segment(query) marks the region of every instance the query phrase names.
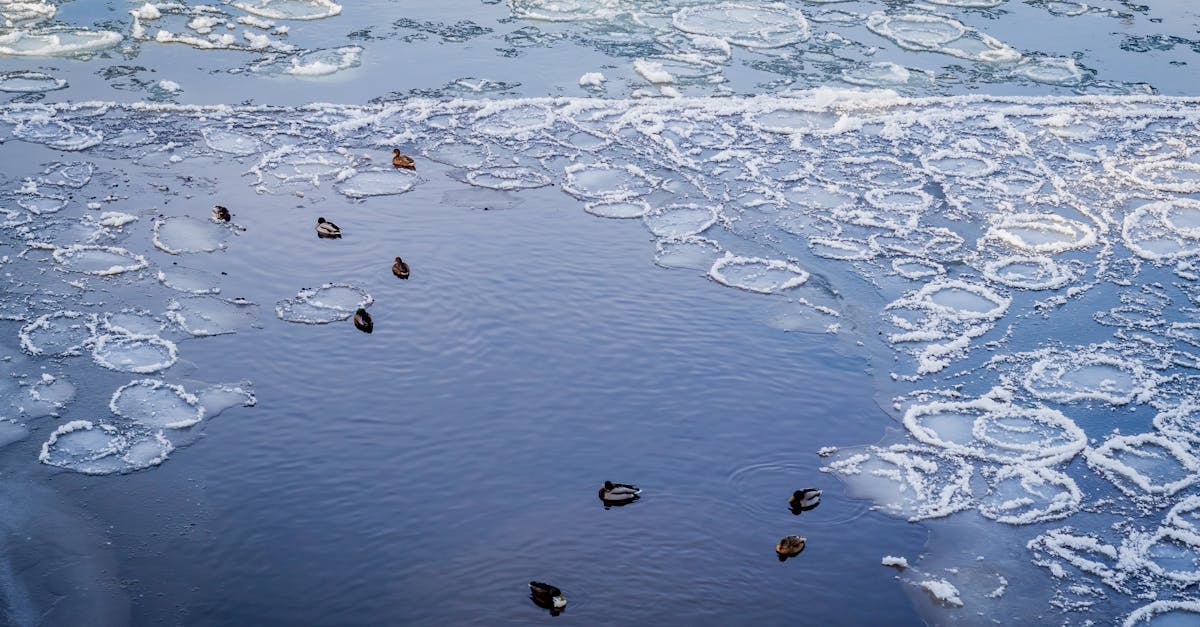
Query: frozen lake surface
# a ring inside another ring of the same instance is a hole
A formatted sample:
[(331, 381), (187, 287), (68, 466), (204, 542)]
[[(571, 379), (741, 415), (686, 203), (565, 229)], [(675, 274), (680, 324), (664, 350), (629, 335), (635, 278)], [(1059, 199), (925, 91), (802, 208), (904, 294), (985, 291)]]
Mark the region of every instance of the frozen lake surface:
[[(832, 624), (1190, 624), (1200, 612), (1200, 360), (1200, 99), (1194, 89), (1200, 11), (1186, 3), (965, 0), (750, 3), (583, 1), (405, 3), (286, 0), (164, 4), (0, 2), (0, 364), (0, 591), (7, 623), (523, 624), (552, 618), (528, 600), (529, 579), (557, 584), (570, 601), (561, 619), (593, 624), (791, 624), (799, 620)], [(641, 500), (606, 510), (594, 492), (605, 479), (639, 484)], [(820, 507), (794, 516), (786, 497), (805, 486), (824, 489)], [(782, 564), (770, 548), (784, 534), (807, 536), (806, 551)], [(317, 238), (317, 217), (339, 224), (342, 238)], [(360, 306), (375, 318), (369, 335), (349, 322)], [(415, 172), (389, 164), (394, 147), (415, 158)], [(413, 267), (407, 282), (389, 271), (396, 255)], [(230, 223), (211, 219), (214, 204), (230, 209)]]

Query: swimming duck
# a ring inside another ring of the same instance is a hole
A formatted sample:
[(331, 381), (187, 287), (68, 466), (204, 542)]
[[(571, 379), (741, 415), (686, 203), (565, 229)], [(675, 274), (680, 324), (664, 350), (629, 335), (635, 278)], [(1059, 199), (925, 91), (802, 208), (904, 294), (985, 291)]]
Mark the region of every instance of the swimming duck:
[(807, 488), (795, 491), (788, 501), (792, 513), (797, 515), (804, 511), (808, 511), (816, 507), (820, 504), (820, 497), (822, 493), (820, 489)]
[(373, 321), (369, 313), (364, 308), (358, 308), (354, 315), (353, 322), (356, 328), (368, 334), (372, 333), (373, 329)]
[(229, 222), (231, 219), (231, 215), (228, 209), (222, 206), (215, 206), (212, 213), (212, 216), (214, 220), (222, 222)]
[(319, 217), (317, 221), (316, 231), (320, 238), (341, 238), (341, 230), (337, 225), (324, 219), (323, 217)]
[(781, 562), (788, 558), (794, 557), (803, 551), (807, 542), (804, 537), (795, 535), (789, 535), (782, 538), (776, 546), (776, 552)]
[(554, 586), (543, 582), (531, 581), (529, 584), (531, 592), (531, 599), (539, 606), (553, 611), (563, 609), (566, 604), (566, 600), (560, 589)]
[(638, 499), (640, 494), (640, 489), (632, 485), (605, 481), (602, 487), (599, 491), (599, 498), (603, 501), (606, 506), (617, 505), (623, 505)]
[(408, 264), (403, 261), (400, 257), (396, 257), (392, 269), (393, 274), (400, 279), (408, 279), (410, 274), (410, 269)]
[(394, 149), (392, 161), (393, 165), (397, 168), (401, 168), (415, 171), (415, 162), (410, 156), (402, 155), (399, 149)]

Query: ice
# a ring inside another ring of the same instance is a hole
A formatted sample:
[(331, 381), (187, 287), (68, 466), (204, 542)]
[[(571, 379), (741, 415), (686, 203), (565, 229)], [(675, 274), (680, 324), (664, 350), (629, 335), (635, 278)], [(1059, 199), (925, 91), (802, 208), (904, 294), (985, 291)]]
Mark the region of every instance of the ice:
[(597, 72), (589, 72), (582, 74), (578, 82), (580, 86), (587, 87), (602, 88), (605, 81), (607, 80), (603, 73)]
[(152, 228), (154, 247), (173, 255), (190, 253), (211, 252), (224, 249), (226, 245), (226, 240), (232, 231), (228, 226), (209, 219), (194, 218), (189, 216), (173, 216), (154, 220)]
[(948, 607), (962, 607), (963, 603), (959, 596), (959, 592), (957, 588), (944, 579), (936, 579), (920, 582), (920, 587), (927, 591), (934, 600)]
[(66, 122), (50, 119), (40, 119), (20, 123), (12, 131), (14, 137), (32, 143), (39, 143), (58, 150), (78, 151), (93, 147), (102, 142), (102, 134), (87, 127), (78, 127)]
[(932, 4), (954, 7), (971, 8), (995, 8), (1002, 4), (1007, 0), (926, 0)]
[(236, 407), (251, 407), (257, 404), (257, 400), (252, 391), (249, 382), (244, 382), (237, 384), (218, 384), (198, 390), (197, 395), (204, 409), (206, 417), (210, 419), (226, 410)]
[(56, 429), (42, 447), (39, 459), (42, 463), (72, 470), (86, 474), (101, 475), (136, 471), (161, 464), (175, 447), (159, 432), (149, 432), (142, 430), (122, 430), (109, 424), (77, 420), (65, 424)]
[(1083, 351), (1048, 352), (1041, 358), (1032, 364), (1021, 382), (1029, 392), (1042, 399), (1064, 402), (1084, 400), (1095, 400), (1118, 405), (1147, 400), (1153, 395), (1157, 378), (1139, 362), (1094, 350)]
[(506, 191), (514, 191), (548, 186), (552, 183), (550, 177), (542, 172), (526, 167), (516, 166), (512, 167), (497, 167), (470, 171), (465, 178), (470, 184), (485, 188)]
[(574, 164), (565, 168), (565, 180), (562, 186), (563, 191), (584, 200), (605, 201), (611, 205), (646, 195), (655, 183), (641, 168), (627, 164), (622, 166), (601, 163), (597, 164)]
[(1033, 464), (1045, 466), (1069, 460), (1086, 448), (1086, 435), (1075, 423), (1060, 412), (1044, 407), (1020, 407), (987, 395), (971, 401), (937, 402), (912, 406), (905, 413), (903, 421), (912, 436), (921, 442), (960, 455), (1007, 464)]
[(857, 85), (877, 87), (899, 85), (905, 84), (912, 78), (912, 74), (907, 68), (892, 62), (878, 62), (855, 68), (847, 68), (842, 70), (842, 80)]
[(715, 224), (717, 220), (717, 208), (688, 203), (684, 204), (672, 205), (652, 209), (644, 215), (643, 220), (649, 230), (658, 237), (670, 239), (680, 239), (690, 236), (697, 235)]
[(1088, 450), (1085, 455), (1088, 465), (1107, 478), (1130, 497), (1149, 503), (1161, 503), (1159, 497), (1170, 496), (1195, 484), (1200, 478), (1200, 461), (1184, 446), (1159, 434), (1146, 433), (1132, 436), (1112, 436), (1097, 448)]
[(18, 205), (34, 214), (40, 215), (56, 213), (65, 207), (69, 201), (65, 197), (35, 194), (17, 196), (17, 201)]
[(793, 263), (779, 260), (736, 256), (727, 251), (724, 256), (714, 262), (708, 273), (711, 278), (721, 284), (753, 292), (765, 294), (776, 293), (802, 285), (809, 279), (809, 273)]
[(26, 353), (36, 356), (64, 356), (81, 354), (81, 349), (93, 339), (95, 315), (66, 310), (42, 315), (22, 327), (19, 333), (21, 347)]
[(617, 219), (624, 219), (639, 218), (643, 216), (651, 209), (646, 201), (639, 199), (625, 201), (600, 201), (587, 203), (584, 207), (585, 211), (598, 217)]
[(359, 172), (337, 185), (337, 190), (342, 194), (351, 198), (363, 198), (375, 196), (395, 195), (405, 193), (412, 190), (420, 180), (418, 176), (407, 170), (372, 170)]
[(241, 156), (245, 156), (255, 154), (261, 150), (261, 143), (254, 137), (231, 129), (215, 128), (204, 128), (202, 131), (205, 142), (208, 147), (219, 152)]
[(24, 425), (13, 420), (0, 418), (0, 448), (2, 448), (19, 441), (26, 439), (30, 434), (29, 429)]
[(106, 314), (103, 318), (102, 324), (105, 331), (121, 334), (132, 335), (156, 335), (164, 329), (165, 325), (163, 321), (148, 311), (135, 309), (127, 309), (118, 312)]
[(332, 17), (341, 13), (342, 6), (330, 0), (251, 0), (244, 2), (233, 2), (235, 7), (256, 15), (271, 19), (312, 20)]
[(1085, 79), (1086, 75), (1073, 58), (1065, 57), (1025, 56), (1017, 65), (1013, 72), (1018, 75), (1033, 81), (1046, 84), (1071, 86), (1081, 84)]
[(1090, 247), (1097, 242), (1097, 236), (1094, 228), (1082, 222), (1051, 213), (1019, 213), (996, 216), (988, 230), (986, 237), (993, 239), (1025, 252), (1040, 252), (1055, 253)]
[(1155, 627), (1183, 627), (1194, 624), (1200, 619), (1200, 601), (1191, 600), (1181, 601), (1168, 601), (1155, 601), (1139, 608), (1126, 617), (1123, 623), (1123, 627), (1134, 627), (1138, 625), (1151, 625)]
[(108, 369), (123, 372), (146, 374), (157, 372), (168, 368), (177, 361), (177, 348), (174, 343), (157, 336), (143, 336), (119, 334), (105, 334), (97, 337), (92, 348), (92, 357), (97, 364)]
[(1072, 282), (1078, 273), (1071, 267), (1060, 264), (1051, 258), (1045, 257), (1011, 256), (1001, 258), (988, 262), (984, 268), (984, 276), (990, 280), (1000, 283), (1009, 287), (1032, 290), (1048, 290), (1061, 288)]
[(45, 31), (34, 32), (22, 30), (17, 30), (7, 33), (0, 33), (0, 56), (62, 56), (93, 52), (111, 47), (121, 42), (123, 38), (119, 33), (109, 31), (69, 30)]
[[(1135, 164), (1130, 171), (1130, 176), (1142, 186), (1157, 190), (1185, 194), (1190, 194), (1200, 192), (1200, 163), (1172, 160), (1164, 160)], [(1183, 199), (1183, 203), (1193, 206), (1199, 201)]]
[(997, 63), (1015, 62), (1022, 57), (1019, 53), (1007, 45), (985, 34), (978, 32), (951, 18), (932, 14), (888, 14), (876, 12), (867, 17), (867, 25), (870, 30), (893, 41), (901, 47), (909, 50), (938, 52), (978, 62)]
[(61, 269), (67, 272), (79, 273), (100, 276), (111, 276), (144, 269), (149, 265), (145, 257), (131, 252), (123, 248), (107, 246), (81, 245), (75, 245), (62, 248), (58, 248), (53, 251), (53, 257)]
[(908, 568), (909, 564), (906, 558), (887, 555), (881, 559), (881, 565), (903, 569)]
[[(347, 69), (360, 67), (363, 49), (359, 46), (343, 46), (334, 48), (311, 50), (300, 52), (273, 60), (251, 66), (252, 71), (266, 75), (279, 75), (306, 78), (314, 78), (325, 77)], [(267, 47), (267, 43), (263, 40), (257, 47)]]
[(1009, 465), (994, 470), (985, 468), (982, 473), (990, 481), (987, 494), (979, 498), (979, 511), (987, 518), (1010, 524), (1033, 524), (1066, 518), (1078, 511), (1083, 495), (1074, 481), (1067, 475), (1049, 468)]
[(0, 73), (0, 91), (14, 93), (34, 93), (51, 91), (66, 88), (68, 82), (41, 72), (31, 71), (9, 71)]
[(157, 275), (158, 280), (171, 289), (192, 294), (220, 294), (221, 288), (216, 285), (218, 277), (203, 271), (183, 266), (172, 265), (161, 269)]
[(525, 137), (550, 125), (552, 115), (549, 109), (539, 105), (523, 103), (508, 106), (498, 103), (486, 107), (473, 116), (474, 127), (479, 131), (496, 137)]
[(681, 31), (723, 39), (732, 44), (752, 48), (776, 48), (807, 40), (809, 36), (808, 24), (802, 13), (781, 3), (755, 5), (731, 3), (688, 6), (676, 12), (672, 18), (672, 24)]
[(176, 429), (189, 427), (201, 421), (205, 415), (205, 410), (198, 397), (187, 392), (182, 386), (170, 384), (158, 379), (142, 379), (133, 381), (116, 389), (109, 403), (110, 410), (116, 415), (153, 429), (171, 428)]
[(194, 336), (207, 336), (233, 333), (254, 323), (257, 318), (257, 305), (246, 301), (229, 301), (210, 296), (195, 296), (171, 300), (167, 307), (167, 317), (185, 331)]
[(316, 289), (305, 288), (299, 291), (295, 297), (279, 301), (276, 306), (277, 317), (284, 321), (310, 324), (324, 324), (348, 319), (353, 316), (356, 309), (368, 306), (373, 302), (373, 298), (363, 289), (353, 285), (328, 283)]
[(634, 70), (648, 82), (657, 85), (668, 85), (674, 83), (675, 79), (672, 74), (664, 69), (662, 63), (641, 59), (634, 62)]
[(667, 240), (661, 240), (657, 242), (657, 252), (655, 256), (655, 264), (667, 268), (685, 268), (708, 271), (723, 251), (715, 241), (700, 237), (688, 237), (683, 239)]
[(879, 508), (912, 521), (944, 517), (972, 506), (970, 480), (974, 468), (960, 458), (942, 455), (935, 450), (908, 445), (893, 445), (886, 448), (869, 446), (864, 453), (844, 449), (837, 454), (837, 459), (820, 470), (838, 475), (847, 485), (853, 496), (871, 499)]

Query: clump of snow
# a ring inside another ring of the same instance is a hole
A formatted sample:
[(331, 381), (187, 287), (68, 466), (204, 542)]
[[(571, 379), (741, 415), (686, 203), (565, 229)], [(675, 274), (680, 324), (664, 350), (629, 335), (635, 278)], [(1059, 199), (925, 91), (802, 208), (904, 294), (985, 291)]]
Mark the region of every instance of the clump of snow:
[(948, 607), (963, 607), (963, 603), (959, 596), (959, 591), (954, 585), (943, 579), (935, 579), (933, 580), (927, 580), (919, 583), (920, 587), (927, 591), (934, 600)]
[(902, 557), (891, 556), (890, 555), (882, 557), (881, 563), (883, 566), (894, 567), (902, 570), (908, 568), (909, 566), (907, 559)]
[(604, 82), (607, 80), (603, 73), (597, 72), (590, 72), (582, 75), (579, 80), (579, 85), (581, 86), (602, 87)]

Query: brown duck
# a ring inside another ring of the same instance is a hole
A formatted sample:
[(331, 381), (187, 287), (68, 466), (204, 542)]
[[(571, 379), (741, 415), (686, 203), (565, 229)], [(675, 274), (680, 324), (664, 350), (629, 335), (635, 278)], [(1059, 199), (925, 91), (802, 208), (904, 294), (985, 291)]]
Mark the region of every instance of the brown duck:
[(392, 269), (393, 274), (400, 279), (408, 279), (410, 275), (410, 268), (408, 264), (403, 261), (400, 257), (396, 257)]
[(394, 149), (393, 152), (392, 164), (397, 168), (401, 168), (415, 171), (415, 162), (411, 157), (401, 154), (400, 149)]

